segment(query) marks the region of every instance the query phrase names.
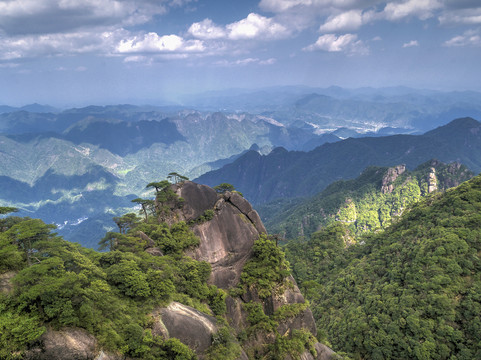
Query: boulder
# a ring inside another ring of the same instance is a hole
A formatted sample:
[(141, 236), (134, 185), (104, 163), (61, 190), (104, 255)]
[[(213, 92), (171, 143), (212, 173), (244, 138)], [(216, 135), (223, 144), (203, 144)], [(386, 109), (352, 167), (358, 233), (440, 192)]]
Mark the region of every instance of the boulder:
[(105, 352), (98, 349), (96, 338), (85, 330), (77, 328), (65, 328), (58, 331), (50, 330), (46, 331), (40, 338), (37, 345), (26, 352), (24, 358), (28, 360), (116, 360), (120, 360), (125, 358), (122, 356)]
[(168, 307), (159, 310), (159, 317), (157, 321), (161, 322), (160, 326), (154, 328), (154, 335), (162, 335), (167, 338), (173, 337), (177, 338), (192, 349), (199, 355), (204, 353), (208, 349), (212, 342), (212, 335), (216, 333), (218, 329), (216, 323), (216, 319), (193, 308), (173, 301)]

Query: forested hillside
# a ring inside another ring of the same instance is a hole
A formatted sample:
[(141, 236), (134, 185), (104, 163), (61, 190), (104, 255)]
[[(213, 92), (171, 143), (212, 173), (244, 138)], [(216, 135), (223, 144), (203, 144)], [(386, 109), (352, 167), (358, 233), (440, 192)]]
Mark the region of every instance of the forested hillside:
[[(94, 358), (121, 359), (243, 359), (258, 357), (269, 359), (287, 359), (296, 358), (325, 360), (334, 358), (335, 354), (315, 338), (316, 328), (312, 313), (291, 276), (283, 252), (267, 234), (257, 214), (238, 193), (219, 193), (208, 187), (184, 181), (183, 176), (177, 175), (175, 186), (166, 181), (150, 183), (147, 188), (155, 189), (155, 199), (134, 199), (142, 206), (141, 217), (133, 213), (114, 218), (119, 232), (108, 232), (99, 244), (108, 252), (97, 252), (66, 241), (52, 232), (56, 226), (44, 224), (41, 220), (13, 216), (0, 219), (0, 359), (38, 359), (85, 360)], [(11, 212), (16, 209), (1, 207), (0, 214)]]
[(199, 177), (196, 181), (213, 186), (223, 182), (231, 183), (254, 204), (260, 204), (282, 198), (291, 198), (315, 195), (333, 182), (342, 179), (356, 178), (365, 169), (370, 166), (393, 166), (404, 163), (410, 170), (431, 159), (437, 159), (447, 163), (455, 161), (462, 163), (475, 173), (481, 172), (481, 123), (471, 118), (462, 118), (421, 135), (398, 135), (382, 137), (351, 138), (334, 143), (325, 144), (307, 153), (276, 149), (266, 156), (253, 152), (249, 152), (230, 164), (218, 170), (209, 172)]
[(311, 303), (323, 339), (330, 342), (335, 350), (345, 352), (355, 359), (476, 359), (481, 357), (481, 257), (481, 175), (452, 190), (432, 195), (416, 204), (398, 220), (385, 230), (358, 238), (343, 222), (335, 222), (314, 235), (308, 242), (291, 242), (285, 247), (295, 277)]
[(435, 160), (431, 160), (410, 171), (403, 165), (392, 167), (368, 167), (358, 178), (351, 180), (340, 180), (330, 185), (323, 191), (312, 197), (301, 200), (298, 204), (294, 205), (289, 201), (278, 201), (257, 207), (270, 233), (276, 233), (287, 239), (292, 239), (302, 236), (309, 237), (312, 233), (329, 224), (338, 221), (344, 223), (352, 233), (358, 235), (385, 228), (391, 224), (393, 218), (400, 216), (406, 208), (435, 191), (442, 191), (458, 185), (472, 177), (473, 173), (464, 166), (458, 163), (445, 164)]

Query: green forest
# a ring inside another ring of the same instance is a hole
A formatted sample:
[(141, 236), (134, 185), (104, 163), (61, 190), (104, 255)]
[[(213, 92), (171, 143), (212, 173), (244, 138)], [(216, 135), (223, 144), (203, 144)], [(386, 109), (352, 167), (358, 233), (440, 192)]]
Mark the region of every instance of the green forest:
[[(226, 297), (237, 298), (253, 288), (261, 300), (293, 285), (287, 278), (291, 273), (282, 251), (270, 237), (262, 235), (254, 244), (250, 258), (245, 265), (239, 284), (231, 289), (223, 290), (207, 283), (212, 266), (204, 261), (197, 261), (185, 255), (185, 251), (199, 246), (199, 240), (191, 230), (191, 225), (211, 220), (215, 211), (209, 210), (193, 222), (178, 221), (169, 225), (164, 220), (183, 204), (184, 200), (177, 195), (168, 181), (147, 184), (147, 188), (155, 189), (155, 200), (137, 199), (132, 201), (141, 205), (140, 214), (130, 213), (114, 218), (119, 232), (109, 232), (99, 241), (100, 248), (108, 251), (95, 251), (64, 240), (54, 232), (55, 227), (40, 220), (11, 216), (0, 219), (0, 275), (10, 280), (11, 286), (0, 290), (0, 359), (22, 359), (29, 349), (36, 344), (44, 333), (65, 328), (80, 328), (95, 336), (100, 347), (115, 354), (135, 359), (172, 359), (183, 360), (196, 359), (198, 354), (174, 337), (167, 338), (153, 334), (155, 310), (166, 306), (173, 301), (189, 306), (215, 319), (217, 330), (207, 351), (201, 355), (205, 359), (237, 359), (245, 349), (250, 358), (278, 359), (289, 356), (297, 360), (304, 351), (316, 353), (313, 344), (318, 341), (310, 332), (299, 329), (287, 334), (280, 334), (277, 329), (282, 322), (296, 316), (307, 308), (308, 303), (285, 304), (271, 314), (264, 314), (262, 302), (250, 301), (242, 305), (247, 317), (245, 328), (235, 331), (226, 319)], [(156, 252), (145, 251), (148, 242), (154, 241)], [(259, 336), (270, 339), (269, 343), (255, 344)], [(14, 208), (0, 208), (2, 214), (14, 212)]]
[(415, 204), (385, 230), (359, 236), (352, 228), (340, 221), (331, 224), (315, 234), (307, 241), (292, 241), (285, 248), (295, 278), (309, 301), (318, 325), (318, 336), (320, 340), (331, 345), (333, 349), (353, 359), (481, 359), (481, 177), (478, 176), (452, 190), (433, 194)]
[[(46, 332), (66, 328), (80, 328), (95, 336), (101, 349), (135, 359), (196, 359), (199, 354), (175, 338), (166, 338), (153, 333), (155, 310), (175, 301), (191, 307), (215, 319), (218, 328), (207, 351), (201, 357), (207, 359), (236, 359), (244, 352), (251, 359), (298, 359), (305, 350), (316, 355), (315, 344), (318, 340), (334, 349), (340, 358), (360, 360), (365, 359), (481, 359), (481, 176), (477, 176), (453, 189), (425, 194), (421, 200), (403, 203), (402, 215), (389, 218), (389, 225), (372, 227), (371, 231), (359, 231), (349, 220), (349, 207), (308, 239), (300, 238), (280, 247), (275, 236), (262, 235), (256, 241), (236, 287), (223, 290), (207, 283), (212, 270), (209, 263), (186, 256), (185, 251), (199, 246), (199, 238), (192, 232), (192, 226), (213, 220), (214, 208), (192, 221), (167, 222), (170, 215), (184, 206), (184, 200), (176, 194), (168, 180), (146, 185), (156, 193), (153, 200), (137, 198), (132, 201), (139, 204), (139, 214), (129, 213), (113, 219), (119, 231), (107, 233), (99, 242), (100, 252), (66, 241), (55, 233), (55, 226), (36, 219), (16, 217), (14, 208), (1, 208), (0, 231), (0, 275), (11, 285), (0, 290), (0, 359), (22, 359)], [(258, 300), (243, 302), (242, 307), (246, 315), (246, 327), (234, 330), (227, 316), (226, 298), (243, 299), (253, 288)], [(269, 314), (265, 310), (269, 301), (293, 286), (288, 279), (291, 272), (308, 302), (285, 304)], [(305, 330), (279, 332), (282, 323), (301, 314), (308, 306), (312, 309), (317, 325), (317, 338)], [(424, 193), (409, 181), (415, 175), (397, 178), (403, 193), (412, 186), (414, 193)], [(367, 175), (376, 173), (376, 168), (364, 172), (364, 195), (373, 188)], [(226, 190), (224, 185), (216, 189), (219, 197)], [(331, 191), (346, 183), (336, 183)], [(145, 250), (154, 246), (155, 252)]]
[[(357, 235), (387, 228), (391, 223), (393, 218), (399, 217), (407, 207), (430, 194), (432, 190), (442, 191), (457, 185), (471, 178), (474, 174), (465, 166), (457, 163), (445, 164), (436, 160), (431, 160), (410, 171), (403, 166), (389, 168), (371, 166), (364, 170), (357, 178), (350, 180), (342, 180), (334, 182), (323, 191), (312, 197), (304, 199), (293, 205), (291, 201), (285, 201), (275, 202), (260, 208), (260, 212), (266, 225), (270, 232), (279, 234), (288, 239), (294, 239), (300, 236), (310, 237), (313, 233), (329, 224), (339, 221), (347, 225), (351, 231)], [(393, 176), (399, 169), (401, 173)]]

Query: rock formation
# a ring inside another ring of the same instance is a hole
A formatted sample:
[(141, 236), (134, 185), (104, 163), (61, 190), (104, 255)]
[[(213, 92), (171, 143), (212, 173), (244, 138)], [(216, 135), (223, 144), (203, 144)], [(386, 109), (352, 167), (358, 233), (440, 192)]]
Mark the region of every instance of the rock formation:
[(382, 180), (382, 184), (381, 191), (384, 194), (388, 193), (392, 193), (394, 187), (393, 183), (401, 174), (405, 172), (407, 166), (403, 165), (399, 165), (394, 167), (389, 168), (387, 172), (384, 176)]
[[(184, 221), (193, 223), (193, 231), (200, 239), (200, 245), (187, 254), (195, 259), (209, 262), (213, 268), (209, 282), (225, 290), (236, 287), (239, 283), (242, 270), (246, 262), (252, 255), (252, 247), (256, 239), (266, 230), (257, 213), (243, 197), (234, 191), (218, 194), (210, 187), (188, 181), (175, 186), (175, 191), (184, 201), (182, 207), (174, 210), (169, 221)], [(305, 300), (298, 288), (293, 277), (289, 276), (286, 280), (287, 286), (281, 287), (279, 291), (266, 298), (261, 298), (254, 287), (239, 296), (228, 296), (226, 300), (227, 308), (226, 318), (234, 330), (239, 333), (248, 326), (247, 313), (243, 305), (251, 302), (260, 303), (266, 316), (271, 316), (284, 305), (304, 304)], [(159, 311), (161, 320), (171, 336), (185, 336), (185, 331), (194, 336), (200, 333), (207, 334), (215, 332), (215, 320), (198, 317), (201, 315), (190, 316), (195, 310), (180, 304), (172, 305)], [(288, 334), (296, 330), (305, 329), (315, 336), (317, 332), (315, 323), (311, 310), (306, 306), (294, 316), (288, 317), (279, 322), (276, 330), (280, 334)], [(242, 344), (246, 353), (252, 352), (252, 349), (265, 347), (265, 344), (272, 343), (275, 337), (272, 333), (262, 333)], [(317, 354), (315, 358), (308, 350), (302, 355), (302, 359), (330, 359), (335, 357), (335, 353), (323, 344), (315, 343)], [(196, 338), (197, 350), (205, 349), (206, 339)], [(197, 221), (209, 210), (214, 212), (212, 218), (207, 221)], [(188, 337), (182, 341), (189, 345), (193, 342)], [(241, 359), (246, 355), (243, 351)], [(197, 352), (202, 356), (202, 350)]]

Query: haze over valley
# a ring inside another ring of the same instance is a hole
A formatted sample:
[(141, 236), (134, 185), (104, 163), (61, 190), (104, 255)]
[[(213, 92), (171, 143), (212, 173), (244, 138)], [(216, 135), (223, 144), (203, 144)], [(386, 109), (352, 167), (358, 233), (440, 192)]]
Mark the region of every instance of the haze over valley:
[(481, 26), (480, 0), (77, 0), (0, 0), (0, 360), (88, 360), (93, 359), (116, 360), (348, 360), (371, 359), (462, 360), (481, 359)]

